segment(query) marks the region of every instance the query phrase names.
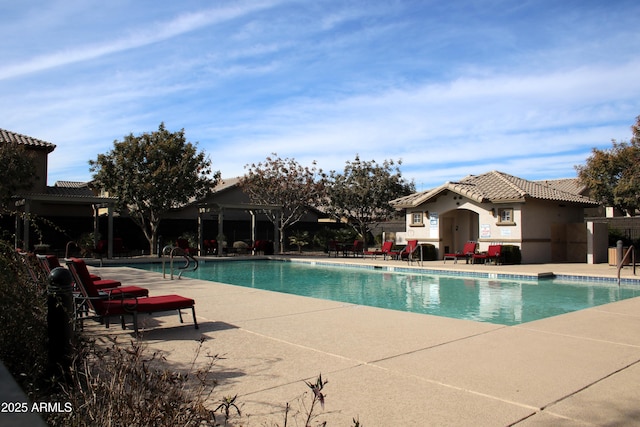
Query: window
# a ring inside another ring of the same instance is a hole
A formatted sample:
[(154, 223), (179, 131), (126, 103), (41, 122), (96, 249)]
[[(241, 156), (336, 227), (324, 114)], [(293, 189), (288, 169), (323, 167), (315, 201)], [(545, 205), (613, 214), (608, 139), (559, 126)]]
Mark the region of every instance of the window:
[(499, 215), (498, 223), (501, 224), (505, 225), (507, 224), (512, 225), (514, 224), (513, 213), (513, 209), (511, 208), (504, 208), (498, 210), (498, 217)]
[(413, 212), (411, 215), (411, 225), (414, 226), (423, 226), (423, 213), (421, 212)]

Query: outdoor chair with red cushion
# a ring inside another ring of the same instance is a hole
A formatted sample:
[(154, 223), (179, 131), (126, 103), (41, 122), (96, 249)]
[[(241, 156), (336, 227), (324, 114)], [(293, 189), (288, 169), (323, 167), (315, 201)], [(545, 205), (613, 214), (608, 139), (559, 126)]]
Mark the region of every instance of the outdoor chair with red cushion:
[(501, 263), (502, 255), (501, 251), (502, 249), (502, 245), (489, 245), (487, 252), (485, 253), (473, 254), (473, 264), (478, 260), (482, 260), (486, 264), (492, 261), (497, 265), (497, 264)]
[(409, 240), (408, 239), (407, 244), (403, 250), (399, 253), (399, 258), (403, 260), (406, 260), (410, 262), (412, 261), (416, 251), (418, 247), (418, 240)]
[[(44, 255), (38, 254), (37, 257), (45, 271), (49, 274), (53, 269), (58, 267), (62, 267), (57, 256), (52, 254)], [(100, 276), (94, 274), (90, 274), (91, 279), (95, 281), (97, 280), (101, 280)]]
[(355, 257), (363, 255), (364, 243), (362, 240), (355, 239), (352, 245), (348, 245), (345, 247), (344, 256), (347, 256), (350, 252)]
[[(132, 315), (134, 332), (138, 335), (138, 313), (145, 313), (149, 314), (177, 310), (182, 324), (183, 322), (181, 310), (191, 308), (195, 328), (198, 329), (195, 311), (195, 300), (177, 295), (167, 295), (144, 297), (132, 297), (123, 292), (117, 295), (111, 291), (106, 295), (90, 285), (91, 281), (86, 281), (87, 275), (82, 271), (87, 269), (83, 260), (71, 257), (67, 264), (77, 280), (85, 301), (91, 310), (95, 312), (98, 317), (104, 320), (106, 327), (110, 325), (109, 318), (116, 316), (120, 317), (122, 328), (125, 329), (125, 315)], [(130, 288), (140, 288), (134, 287), (123, 287), (123, 289)], [(89, 286), (84, 285), (89, 282)]]
[(192, 255), (197, 255), (197, 248), (194, 248), (190, 247), (188, 239), (178, 238), (176, 242), (177, 246), (184, 251), (185, 254)]
[(477, 242), (473, 241), (469, 241), (464, 244), (462, 251), (454, 253), (446, 253), (444, 256), (444, 261), (446, 264), (446, 260), (453, 260), (456, 264), (458, 259), (464, 258), (467, 264), (473, 256), (476, 252), (477, 246)]
[(338, 253), (342, 250), (342, 246), (338, 241), (334, 240), (330, 240), (328, 243), (327, 250), (329, 257), (331, 257), (332, 253), (335, 254), (335, 257), (338, 257)]
[(393, 241), (385, 241), (382, 245), (380, 250), (368, 250), (363, 252), (364, 257), (365, 256), (371, 256), (375, 259), (378, 255), (382, 255), (385, 260), (387, 256), (391, 254), (391, 252), (393, 245)]
[[(76, 285), (79, 291), (86, 290), (89, 297), (94, 297), (111, 298), (116, 297), (120, 298), (125, 297), (146, 297), (149, 293), (147, 289), (136, 286), (121, 286), (121, 282), (109, 279), (93, 280), (83, 259), (72, 258), (66, 262)], [(107, 286), (110, 282), (117, 285), (111, 287)]]

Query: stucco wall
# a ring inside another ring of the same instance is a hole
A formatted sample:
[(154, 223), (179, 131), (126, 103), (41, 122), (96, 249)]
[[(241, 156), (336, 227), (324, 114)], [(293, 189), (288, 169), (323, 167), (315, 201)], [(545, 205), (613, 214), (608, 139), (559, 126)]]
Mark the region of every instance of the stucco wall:
[[(552, 255), (553, 229), (556, 224), (579, 224), (570, 227), (570, 236), (567, 237), (565, 229), (562, 239), (554, 238), (564, 246), (555, 250), (555, 259), (561, 262), (580, 260), (584, 261), (586, 254), (586, 244), (582, 238), (583, 208), (549, 201), (529, 200), (525, 203), (481, 204), (454, 193), (448, 192), (437, 197), (433, 202), (423, 204), (415, 209), (407, 209), (406, 218), (406, 232), (400, 236), (402, 240), (417, 239), (423, 243), (432, 243), (438, 248), (440, 259), (447, 248), (452, 252), (460, 250), (467, 240), (478, 240), (480, 251), (486, 251), (490, 244), (507, 244), (521, 246), (522, 263), (537, 263), (550, 262), (554, 259)], [(513, 224), (505, 225), (500, 223), (498, 211), (504, 208), (513, 209)], [(421, 212), (423, 216), (423, 224), (411, 224), (414, 212)], [(558, 259), (558, 254), (562, 254), (562, 260)]]

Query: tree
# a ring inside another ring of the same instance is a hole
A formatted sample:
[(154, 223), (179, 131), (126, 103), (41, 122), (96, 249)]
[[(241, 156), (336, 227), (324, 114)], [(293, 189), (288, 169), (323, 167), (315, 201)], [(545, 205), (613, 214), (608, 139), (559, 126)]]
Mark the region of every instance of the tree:
[(90, 169), (96, 184), (116, 198), (118, 209), (126, 209), (135, 223), (141, 228), (150, 245), (150, 253), (155, 253), (158, 227), (162, 218), (169, 210), (182, 206), (191, 200), (205, 197), (216, 184), (220, 176), (220, 172), (212, 172), (211, 163), (204, 153), (197, 151), (197, 145), (186, 141), (183, 129), (177, 132), (170, 133), (161, 122), (157, 131), (136, 136), (130, 134), (121, 141), (114, 141), (114, 148), (106, 154), (98, 155), (97, 160), (90, 161)]
[(308, 213), (310, 206), (314, 206), (323, 201), (325, 190), (325, 176), (322, 171), (316, 167), (315, 160), (311, 166), (302, 166), (293, 159), (288, 158), (280, 159), (275, 152), (264, 161), (257, 164), (245, 165), (248, 172), (240, 181), (241, 188), (249, 197), (252, 203), (268, 205), (279, 205), (283, 207), (281, 213), (265, 209), (265, 213), (271, 222), (279, 229), (280, 235), (279, 243), (281, 249), (283, 248), (284, 234), (285, 229), (300, 221), (304, 215)]
[(361, 161), (357, 154), (353, 162), (347, 161), (343, 173), (331, 172), (328, 187), (329, 211), (332, 216), (339, 220), (346, 219), (351, 226), (360, 234), (365, 242), (371, 225), (389, 219), (395, 215), (395, 210), (388, 201), (416, 192), (414, 184), (408, 182), (403, 178), (399, 168), (401, 161), (385, 160), (381, 165), (373, 161)]
[(2, 166), (0, 169), (0, 214), (10, 210), (9, 205), (11, 198), (17, 194), (20, 190), (28, 190), (32, 187), (33, 183), (34, 160), (32, 155), (26, 150), (24, 146), (15, 142), (5, 141), (0, 144), (0, 163)]
[(575, 167), (577, 171), (580, 182), (588, 188), (593, 199), (604, 205), (614, 207), (629, 215), (636, 215), (640, 207), (640, 116), (637, 116), (635, 124), (631, 127), (633, 136), (629, 142), (612, 140), (612, 147), (608, 149), (602, 149), (593, 148), (591, 156), (588, 157), (585, 165), (579, 165)]

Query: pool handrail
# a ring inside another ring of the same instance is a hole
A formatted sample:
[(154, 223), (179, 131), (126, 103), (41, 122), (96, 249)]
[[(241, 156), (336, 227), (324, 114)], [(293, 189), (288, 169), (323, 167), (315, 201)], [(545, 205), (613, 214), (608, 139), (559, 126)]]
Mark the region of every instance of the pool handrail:
[(621, 279), (621, 270), (624, 264), (625, 260), (626, 260), (631, 252), (633, 269), (633, 274), (636, 275), (636, 266), (635, 253), (635, 249), (633, 245), (630, 245), (626, 252), (622, 258), (618, 263), (617, 268), (617, 282), (620, 287)]
[[(181, 248), (177, 246), (167, 245), (162, 249), (162, 255), (169, 254), (170, 258), (170, 279), (173, 280), (174, 278), (174, 258), (176, 255), (181, 256), (185, 258), (185, 265), (182, 267), (177, 267), (179, 271), (178, 279), (181, 279), (181, 276), (184, 271), (194, 271), (198, 269), (199, 264), (197, 259), (192, 255), (186, 252)], [(163, 258), (162, 264), (163, 278), (166, 278), (165, 260)], [(193, 266), (190, 265), (193, 260)], [(187, 269), (192, 268), (189, 270)]]

